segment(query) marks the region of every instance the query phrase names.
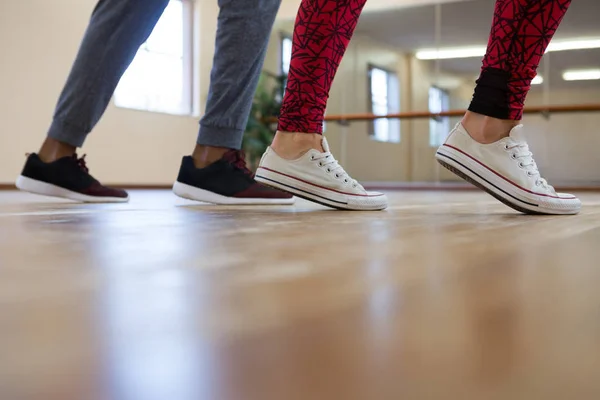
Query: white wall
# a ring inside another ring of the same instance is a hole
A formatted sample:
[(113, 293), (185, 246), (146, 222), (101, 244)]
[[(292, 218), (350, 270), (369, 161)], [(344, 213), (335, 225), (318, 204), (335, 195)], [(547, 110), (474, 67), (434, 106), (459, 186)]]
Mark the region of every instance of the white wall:
[[(420, 111), (428, 111), (428, 98), (429, 88), (434, 84), (449, 89), (451, 109), (463, 109), (467, 107), (473, 84), (446, 73), (434, 74), (432, 63), (418, 60), (395, 49), (356, 34), (347, 50), (334, 81), (330, 94), (327, 111), (327, 115), (342, 115), (358, 113), (370, 113), (368, 105), (368, 65), (372, 64), (397, 72), (400, 80), (401, 112)], [(328, 122), (326, 134), (333, 153), (352, 176), (362, 181), (375, 182), (416, 181), (420, 182), (435, 181), (458, 180), (456, 176), (440, 166), (434, 159), (436, 148), (429, 145), (429, 119), (402, 120), (401, 127), (401, 142), (396, 144), (374, 141), (369, 136), (369, 122), (352, 122), (346, 129), (336, 123)], [(282, 32), (289, 34), (293, 28), (292, 22), (278, 22), (273, 32), (265, 68), (277, 73), (279, 66), (279, 41)], [(451, 126), (458, 122), (459, 118), (452, 118), (450, 122)]]
[[(0, 1), (0, 47), (3, 51), (0, 69), (0, 183), (12, 183), (22, 167), (26, 152), (37, 151), (49, 125), (56, 100), (66, 77), (96, 0), (20, 0), (16, 1)], [(182, 117), (120, 109), (111, 105), (101, 122), (90, 136), (85, 148), (93, 174), (108, 183), (129, 184), (170, 185), (176, 174), (181, 156), (192, 151), (198, 127), (196, 117)], [(435, 149), (429, 146), (428, 121), (424, 120), (403, 121), (401, 144), (380, 143), (369, 139), (367, 122), (356, 122), (346, 128), (328, 122), (326, 134), (334, 153), (352, 175), (363, 181), (421, 181), (454, 180), (454, 176), (438, 166), (433, 157)], [(434, 79), (430, 65), (364, 37), (355, 36), (340, 67), (332, 89), (327, 114), (368, 113), (367, 86), (367, 69), (369, 63), (397, 71), (401, 82), (401, 111), (427, 111), (427, 93)], [(600, 113), (556, 115), (548, 122), (539, 117), (526, 117), (530, 140), (540, 167), (549, 180), (575, 184), (599, 181), (600, 159), (594, 152), (600, 141), (597, 129), (600, 124)], [(215, 1), (197, 1), (196, 25), (198, 40), (196, 49), (199, 106), (204, 109), (214, 46), (214, 33), (218, 9)], [(264, 69), (277, 72), (279, 67), (279, 36), (281, 31), (292, 32), (292, 22), (278, 22), (273, 33)], [(600, 102), (600, 90), (552, 92), (552, 103), (570, 103)], [(473, 82), (467, 82), (451, 92), (451, 108), (466, 108), (472, 94)], [(528, 105), (540, 104), (541, 96), (536, 88), (530, 95)]]
[[(467, 1), (474, 1), (472, 0), (369, 0), (366, 4), (363, 12), (370, 12), (409, 7), (431, 5), (431, 4), (452, 2)], [(278, 16), (282, 19), (291, 19), (295, 17), (299, 4), (299, 0), (282, 0), (282, 4)]]
[[(368, 105), (368, 66), (371, 64), (397, 72), (400, 80), (401, 100), (400, 98), (401, 111), (410, 110), (410, 92), (407, 88), (408, 76), (408, 59), (404, 54), (364, 37), (356, 35), (348, 48), (339, 68), (332, 87), (326, 111), (327, 115), (340, 115), (370, 112)], [(369, 124), (365, 122), (352, 122), (347, 128), (333, 122), (327, 123), (326, 135), (332, 151), (346, 169), (354, 178), (365, 181), (400, 181), (407, 180), (409, 176), (408, 161), (409, 125), (406, 121), (401, 127), (402, 140), (400, 144), (384, 143), (372, 140), (369, 136)], [(279, 46), (281, 32), (290, 33), (293, 29), (293, 24), (289, 22), (278, 22), (273, 32), (265, 68), (274, 72), (278, 72)]]
[[(600, 185), (600, 157), (596, 151), (600, 146), (600, 113), (596, 112), (554, 114), (547, 117), (537, 114), (525, 114), (523, 120), (527, 140), (543, 177), (556, 186), (595, 186)], [(528, 95), (525, 107), (534, 107), (548, 105), (562, 105), (595, 104), (600, 103), (600, 91), (596, 88), (586, 88), (586, 82), (574, 82), (560, 89), (553, 89), (551, 84), (547, 103), (541, 86), (534, 86)], [(463, 106), (467, 107), (472, 95), (473, 83), (466, 83), (454, 92), (455, 101)], [(441, 174), (441, 180), (449, 180), (445, 176)]]
[[(394, 71), (398, 74), (400, 85), (400, 111), (410, 110), (410, 92), (405, 89), (408, 76), (407, 56), (373, 42), (367, 38), (356, 36), (349, 47), (339, 69), (331, 91), (327, 114), (350, 114), (370, 112), (369, 101), (368, 69), (370, 64)], [(374, 140), (369, 136), (370, 122), (352, 122), (349, 126), (343, 127), (335, 123), (328, 123), (327, 137), (337, 145), (333, 150), (343, 163), (344, 167), (354, 178), (364, 181), (403, 181), (409, 178), (408, 161), (409, 125), (405, 121), (401, 125), (401, 143), (385, 143)], [(345, 151), (342, 145), (345, 138)]]
[[(600, 146), (600, 112), (587, 112), (550, 115), (548, 119), (540, 115), (525, 115), (524, 120), (528, 141), (543, 176), (547, 178), (551, 184), (560, 185), (600, 185), (600, 157), (598, 153)], [(573, 85), (574, 90), (551, 90), (549, 105), (557, 105), (600, 103), (600, 90), (582, 88), (582, 84), (578, 82)], [(528, 95), (527, 106), (540, 106), (545, 105), (541, 89), (537, 88)]]
[[(456, 176), (440, 166), (434, 157), (437, 147), (430, 146), (429, 125), (429, 119), (415, 119), (410, 121), (411, 142), (410, 147), (410, 180), (415, 182), (448, 181), (459, 180)], [(428, 111), (429, 88), (434, 85), (439, 86), (446, 74), (440, 73), (439, 78), (434, 71), (432, 63), (422, 61), (410, 56), (410, 82), (412, 102), (411, 111)], [(469, 103), (465, 100), (463, 91), (469, 84), (465, 83), (457, 88), (446, 87), (449, 93), (450, 101), (449, 109), (465, 109)], [(458, 122), (459, 118), (450, 118), (450, 128)]]
[[(38, 150), (50, 123), (56, 100), (66, 78), (96, 0), (22, 0), (18, 2), (2, 2), (0, 6), (0, 44), (6, 60), (0, 66), (0, 87), (1, 91), (0, 118), (3, 122), (0, 128), (0, 183), (12, 183), (22, 167), (25, 153)], [(117, 108), (111, 103), (105, 115), (88, 139), (82, 151), (87, 153), (92, 173), (107, 183), (130, 184), (169, 185), (175, 177), (181, 156), (192, 151), (197, 130), (197, 118), (144, 112)], [(364, 38), (355, 37), (342, 64), (332, 90), (328, 114), (367, 112), (367, 65), (371, 63), (398, 71), (404, 87), (408, 79), (407, 59), (404, 55)], [(368, 137), (368, 125), (364, 123), (354, 123), (348, 128), (346, 136), (351, 143), (346, 152), (341, 152), (342, 128), (334, 123), (328, 124), (327, 134), (334, 152), (347, 161), (347, 169), (358, 178), (365, 180), (407, 180), (408, 176), (406, 138), (401, 145), (375, 142)], [(204, 109), (214, 46), (214, 32), (218, 9), (214, 1), (197, 1), (196, 25), (199, 42), (196, 48), (199, 66), (196, 71), (199, 82), (197, 93), (200, 98), (200, 110)], [(279, 68), (279, 35), (282, 30), (292, 32), (292, 22), (279, 22), (274, 32), (264, 69), (275, 71)], [(410, 109), (409, 92), (403, 90), (402, 111)], [(403, 139), (409, 136), (409, 124), (402, 125)], [(379, 154), (377, 163), (373, 164), (372, 154)]]

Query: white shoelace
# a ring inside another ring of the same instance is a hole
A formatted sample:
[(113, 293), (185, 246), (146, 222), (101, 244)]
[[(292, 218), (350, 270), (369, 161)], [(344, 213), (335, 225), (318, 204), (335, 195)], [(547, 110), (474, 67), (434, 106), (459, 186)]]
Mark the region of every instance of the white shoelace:
[(526, 171), (527, 175), (532, 177), (537, 176), (535, 183), (537, 186), (541, 186), (547, 189), (554, 191), (554, 187), (548, 184), (546, 180), (542, 178), (535, 161), (533, 158), (533, 153), (529, 149), (528, 144), (524, 142), (508, 141), (505, 145), (504, 149), (511, 152), (511, 157), (514, 159), (519, 161), (519, 166)]
[(326, 168), (328, 172), (333, 172), (336, 178), (345, 180), (344, 182), (351, 184), (353, 188), (357, 188), (364, 189), (357, 181), (351, 178), (348, 174), (333, 156), (330, 152), (320, 153), (318, 156), (313, 155), (311, 159), (315, 161), (319, 161), (319, 166)]

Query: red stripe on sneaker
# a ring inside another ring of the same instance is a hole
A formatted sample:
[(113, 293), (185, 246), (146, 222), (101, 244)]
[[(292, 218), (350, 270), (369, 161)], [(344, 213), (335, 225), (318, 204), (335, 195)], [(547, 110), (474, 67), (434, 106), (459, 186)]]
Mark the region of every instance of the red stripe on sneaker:
[(448, 144), (444, 144), (442, 145), (453, 149), (459, 152), (468, 157), (499, 177), (503, 179), (507, 182), (520, 189), (531, 194), (552, 198), (568, 200), (577, 198), (575, 196), (569, 197), (562, 197), (539, 193), (531, 191), (522, 187), (489, 167), (473, 157), (460, 149)]
[(379, 197), (383, 195), (381, 194), (374, 195), (364, 194), (359, 194), (349, 193), (343, 192), (328, 188), (318, 185), (312, 183), (281, 172), (270, 169), (265, 167), (259, 166), (258, 169), (264, 169), (271, 172), (302, 182), (318, 188), (330, 191), (337, 193), (351, 196), (366, 197)]

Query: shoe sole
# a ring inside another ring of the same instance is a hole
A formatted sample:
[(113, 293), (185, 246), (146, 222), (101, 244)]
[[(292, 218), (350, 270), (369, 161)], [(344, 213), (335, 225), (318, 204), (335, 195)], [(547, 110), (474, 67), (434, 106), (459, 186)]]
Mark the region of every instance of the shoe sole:
[(189, 200), (204, 202), (220, 205), (292, 205), (296, 202), (293, 197), (289, 199), (250, 198), (239, 198), (229, 197), (221, 195), (189, 185), (179, 182), (175, 182), (172, 189), (175, 194), (180, 197)]
[[(382, 198), (379, 203), (373, 202), (373, 204), (349, 204), (348, 201), (332, 199), (329, 195), (329, 190), (317, 187), (305, 182), (297, 181), (290, 177), (259, 167), (259, 169), (255, 177), (256, 181), (274, 188), (288, 192), (296, 196), (321, 205), (340, 210), (349, 211), (378, 211), (383, 210), (388, 207), (386, 195), (370, 197), (372, 198)], [(367, 196), (356, 196), (356, 201), (363, 201)], [(341, 197), (345, 195), (337, 194)]]
[(76, 192), (51, 184), (20, 175), (16, 182), (16, 187), (20, 190), (40, 195), (68, 199), (80, 202), (91, 203), (125, 203), (129, 201), (129, 197), (125, 198), (111, 197), (99, 197), (86, 195)]
[(493, 183), (484, 177), (485, 171), (458, 152), (446, 146), (442, 146), (438, 150), (435, 157), (439, 164), (461, 178), (489, 194), (504, 204), (513, 209), (522, 213), (533, 215), (573, 215), (579, 212), (581, 207), (560, 209), (544, 207), (542, 204), (538, 204), (535, 200), (523, 194), (519, 195), (515, 192), (522, 190), (516, 187), (507, 188), (509, 187), (502, 188), (500, 184)]

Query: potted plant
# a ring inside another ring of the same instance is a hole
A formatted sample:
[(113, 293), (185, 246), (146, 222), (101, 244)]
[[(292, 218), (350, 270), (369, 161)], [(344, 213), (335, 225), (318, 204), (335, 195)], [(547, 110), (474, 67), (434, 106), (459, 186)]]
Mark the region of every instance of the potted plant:
[(261, 75), (253, 101), (252, 107), (244, 134), (242, 146), (246, 156), (248, 166), (251, 170), (255, 171), (262, 155), (266, 149), (271, 143), (276, 130), (276, 123), (267, 120), (279, 115), (281, 105), (285, 86), (286, 75), (277, 75), (264, 70)]

